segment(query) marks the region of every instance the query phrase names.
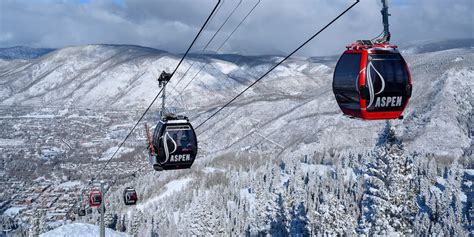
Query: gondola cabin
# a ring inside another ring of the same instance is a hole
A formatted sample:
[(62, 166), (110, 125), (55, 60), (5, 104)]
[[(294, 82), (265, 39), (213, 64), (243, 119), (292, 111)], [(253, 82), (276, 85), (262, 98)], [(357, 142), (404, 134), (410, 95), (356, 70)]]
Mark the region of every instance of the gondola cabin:
[(158, 171), (165, 170), (186, 169), (191, 167), (196, 157), (198, 149), (197, 139), (194, 130), (187, 117), (171, 115), (166, 115), (160, 120), (155, 129), (152, 137), (148, 133), (150, 157), (154, 169)]
[(412, 83), (410, 73), (406, 62), (398, 51), (396, 46), (387, 43), (379, 44), (372, 44), (372, 41), (358, 41), (347, 47), (347, 49), (339, 59), (335, 69), (333, 80), (333, 90), (337, 103), (344, 114), (350, 117), (359, 118), (366, 120), (378, 120), (403, 118), (402, 114), (411, 96), (412, 88)]
[(77, 211), (78, 215), (81, 216), (85, 216), (86, 215), (86, 211), (84, 207), (79, 207)]
[(135, 189), (130, 187), (126, 187), (128, 188), (124, 189), (123, 196), (125, 205), (135, 205), (137, 202), (138, 198), (137, 193)]
[(101, 192), (97, 190), (94, 190), (90, 192), (89, 197), (89, 203), (91, 207), (99, 207), (101, 205), (102, 199), (102, 194)]

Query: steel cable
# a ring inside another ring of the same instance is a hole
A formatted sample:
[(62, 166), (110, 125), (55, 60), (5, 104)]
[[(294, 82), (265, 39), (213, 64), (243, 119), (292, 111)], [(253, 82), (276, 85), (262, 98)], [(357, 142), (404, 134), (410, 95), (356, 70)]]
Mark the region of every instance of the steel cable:
[(241, 92), (229, 101), (223, 106), (206, 119), (197, 126), (195, 127), (196, 131), (199, 128), (213, 117), (223, 110), (224, 108), (228, 106), (239, 97), (249, 89), (257, 83), (285, 61), (293, 55), (308, 43), (331, 25), (351, 9), (356, 5), (358, 4), (360, 0), (356, 0), (356, 2), (354, 3), (336, 17), (332, 20), (326, 25), (313, 35), (288, 55), (260, 77)]

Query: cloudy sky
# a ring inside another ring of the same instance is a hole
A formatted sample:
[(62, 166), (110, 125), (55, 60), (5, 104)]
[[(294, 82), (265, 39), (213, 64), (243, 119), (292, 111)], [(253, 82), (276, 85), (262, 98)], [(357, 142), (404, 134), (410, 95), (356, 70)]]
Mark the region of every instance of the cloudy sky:
[[(184, 52), (218, 0), (0, 0), (0, 47), (22, 46), (59, 48), (69, 46), (92, 44), (131, 44), (152, 47), (174, 52)], [(291, 51), (356, 0), (260, 0), (259, 4), (251, 15), (220, 51), (224, 53), (259, 54), (284, 54)], [(392, 42), (398, 44), (406, 44), (417, 41), (456, 38), (474, 38), (474, 0), (390, 0)], [(301, 55), (310, 56), (337, 54), (350, 42), (359, 39), (371, 39), (382, 31), (380, 11), (381, 5), (380, 0), (361, 0), (357, 6), (301, 51)], [(222, 5), (193, 50), (200, 51), (241, 0), (221, 0)], [(258, 0), (242, 0), (234, 14), (209, 46), (208, 50), (215, 50)]]

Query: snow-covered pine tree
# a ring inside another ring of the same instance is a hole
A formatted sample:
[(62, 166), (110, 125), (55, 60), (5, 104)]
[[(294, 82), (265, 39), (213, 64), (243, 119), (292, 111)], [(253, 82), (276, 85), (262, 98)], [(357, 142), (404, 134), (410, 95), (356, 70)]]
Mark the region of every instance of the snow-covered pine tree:
[(402, 142), (396, 138), (394, 129), (392, 127), (389, 132), (388, 139), (386, 146), (387, 150), (387, 160), (389, 161), (388, 184), (389, 184), (388, 188), (390, 195), (389, 224), (396, 232), (404, 234), (412, 234), (414, 226), (413, 225), (415, 217), (418, 211), (418, 208), (415, 203), (418, 192), (415, 186), (413, 167), (413, 161), (411, 157), (405, 154)]
[(254, 209), (250, 214), (250, 231), (252, 235), (266, 235), (267, 233), (267, 223), (268, 219), (266, 211), (266, 201), (267, 201), (263, 193), (263, 188), (262, 188), (260, 183), (258, 183), (259, 181), (254, 179), (254, 180), (257, 184), (253, 186), (253, 192), (255, 196), (255, 203), (253, 203), (253, 207)]
[(130, 227), (129, 229), (131, 234), (135, 235), (139, 233), (140, 227), (143, 222), (142, 220), (143, 214), (140, 210), (138, 210), (132, 214), (132, 217), (130, 221)]
[(292, 214), (292, 218), (290, 222), (290, 232), (289, 232), (291, 236), (309, 236), (309, 221), (307, 217), (307, 212), (303, 202), (300, 202), (297, 206), (293, 206)]
[(269, 234), (272, 236), (288, 236), (288, 226), (287, 228), (288, 219), (287, 221), (288, 212), (286, 208), (286, 204), (282, 194), (280, 193), (279, 192), (277, 196), (276, 194), (276, 202), (277, 208), (275, 211), (275, 215), (271, 221), (270, 223), (270, 227)]
[(369, 156), (365, 162), (366, 172), (364, 176), (365, 182), (365, 191), (361, 202), (362, 214), (357, 231), (361, 234), (376, 235), (380, 234), (384, 235), (392, 233), (409, 234), (413, 232), (413, 221), (417, 211), (415, 203), (416, 192), (415, 192), (413, 179), (412, 162), (404, 152), (402, 142), (395, 135), (395, 130), (388, 121), (373, 152), (373, 156)]
[(117, 221), (116, 230), (121, 232), (125, 232), (126, 230), (125, 216), (126, 215), (122, 214), (117, 217)]

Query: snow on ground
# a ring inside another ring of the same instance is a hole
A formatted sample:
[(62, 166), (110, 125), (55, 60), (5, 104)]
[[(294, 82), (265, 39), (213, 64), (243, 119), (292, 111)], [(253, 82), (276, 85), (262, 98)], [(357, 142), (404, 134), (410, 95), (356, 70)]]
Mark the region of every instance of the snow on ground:
[(460, 201), (463, 202), (467, 202), (467, 196), (464, 192), (460, 192), (459, 197)]
[(15, 206), (8, 208), (3, 214), (3, 215), (8, 216), (14, 216), (18, 214), (21, 210), (26, 208), (26, 206)]
[(211, 167), (205, 167), (202, 171), (207, 174), (217, 172), (226, 172), (224, 171), (226, 170), (217, 168)]
[(185, 179), (181, 179), (172, 181), (165, 185), (166, 191), (159, 196), (157, 197), (159, 198), (163, 198), (169, 196), (175, 192), (177, 192), (181, 190), (191, 181), (192, 181), (192, 178), (183, 178)]
[[(41, 233), (40, 237), (96, 237), (100, 235), (100, 227), (95, 225), (88, 224), (82, 223), (74, 223), (72, 224), (64, 225), (58, 228), (42, 234)], [(105, 232), (105, 236), (110, 237), (126, 237), (131, 236), (124, 233), (118, 232), (108, 228), (106, 228)]]
[(442, 177), (438, 177), (437, 176), (436, 181), (439, 185), (446, 186), (446, 180)]
[(332, 170), (331, 166), (316, 164), (307, 164), (303, 163), (302, 162), (301, 167), (304, 172), (316, 171), (317, 172), (319, 176), (324, 177), (328, 172)]
[(466, 169), (464, 170), (466, 174), (473, 176), (474, 176), (474, 169)]
[(240, 190), (240, 198), (242, 199), (246, 199), (248, 201), (249, 205), (249, 210), (252, 211), (253, 211), (255, 206), (256, 200), (256, 195), (255, 193), (251, 193), (251, 189), (249, 188), (245, 188)]
[(69, 182), (62, 183), (57, 187), (61, 188), (65, 188), (66, 189), (81, 185), (82, 185), (82, 182), (80, 181), (67, 181)]
[(346, 182), (350, 181), (354, 181), (354, 183), (357, 179), (357, 176), (353, 169), (351, 168), (347, 168), (345, 169), (346, 173), (344, 177), (344, 179)]
[[(110, 159), (110, 158), (114, 153), (117, 149), (119, 147), (115, 146), (110, 148), (102, 154), (102, 156), (97, 160), (101, 160), (101, 161)], [(133, 152), (134, 150), (134, 148), (125, 147), (121, 147), (121, 148), (117, 153), (115, 157), (115, 158), (119, 158), (121, 155), (126, 153)]]
[(443, 190), (440, 189), (444, 188), (443, 186), (433, 185), (431, 186), (430, 187), (430, 192), (433, 193), (442, 194)]
[(281, 172), (281, 180), (280, 178), (281, 183), (280, 181), (281, 186), (286, 186), (286, 184), (289, 180), (290, 176), (287, 174), (283, 172)]
[(137, 209), (143, 210), (154, 203), (166, 197), (170, 196), (174, 193), (180, 191), (188, 185), (188, 183), (192, 181), (192, 178), (186, 178), (182, 179), (174, 180), (165, 185), (165, 190), (167, 190), (158, 196), (149, 199), (145, 202), (137, 205)]
[(31, 115), (18, 116), (18, 118), (29, 119), (51, 119), (60, 117), (62, 117), (57, 115), (51, 114), (29, 114)]
[(234, 64), (232, 64), (227, 62), (221, 61), (217, 61), (217, 60), (213, 62), (213, 65), (217, 67), (219, 70), (225, 74), (228, 74), (239, 67)]
[(331, 70), (331, 68), (325, 65), (321, 64), (321, 65), (315, 67), (310, 70), (310, 73), (314, 73), (322, 71), (327, 71)]
[(20, 139), (0, 139), (0, 146), (19, 146), (24, 144), (24, 140)]

